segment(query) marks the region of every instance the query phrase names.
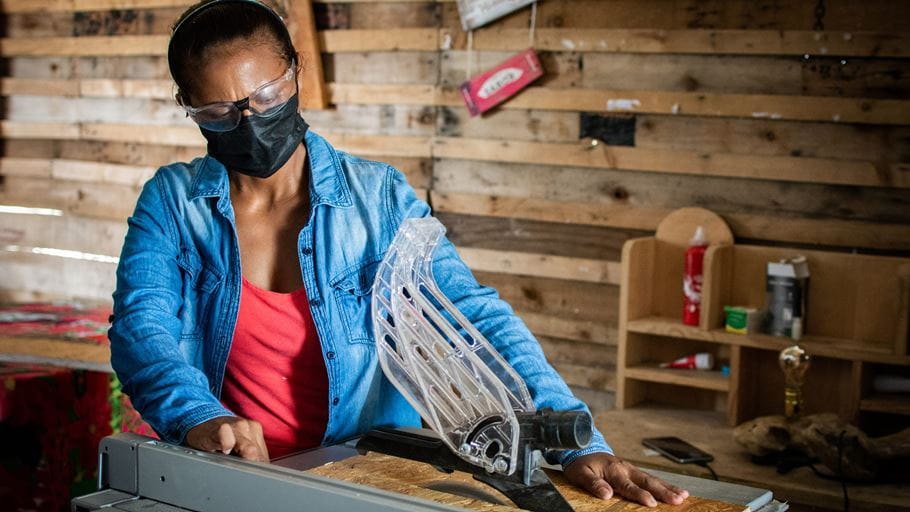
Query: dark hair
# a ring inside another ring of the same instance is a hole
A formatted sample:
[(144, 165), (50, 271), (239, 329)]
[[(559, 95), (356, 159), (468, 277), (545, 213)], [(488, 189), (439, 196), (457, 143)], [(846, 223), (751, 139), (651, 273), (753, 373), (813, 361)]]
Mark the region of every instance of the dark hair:
[(178, 98), (186, 99), (186, 95), (196, 83), (194, 72), (198, 67), (197, 63), (206, 58), (210, 52), (231, 43), (258, 44), (267, 43), (277, 54), (289, 64), (298, 57), (287, 28), (279, 15), (269, 7), (255, 0), (202, 0), (185, 11), (175, 23), (168, 49), (168, 63), (171, 74), (178, 87)]

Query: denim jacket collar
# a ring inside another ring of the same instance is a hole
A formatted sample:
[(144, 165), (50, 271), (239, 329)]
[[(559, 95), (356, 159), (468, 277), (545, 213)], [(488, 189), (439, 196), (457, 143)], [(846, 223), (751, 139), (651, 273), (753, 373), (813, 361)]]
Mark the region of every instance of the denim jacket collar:
[[(311, 208), (321, 204), (337, 207), (349, 207), (353, 205), (349, 188), (337, 155), (325, 139), (309, 129), (305, 137), (311, 177), (310, 182)], [(189, 199), (193, 200), (200, 197), (219, 197), (219, 209), (228, 200), (229, 184), (227, 171), (224, 165), (207, 154), (199, 164), (199, 170), (191, 185)]]

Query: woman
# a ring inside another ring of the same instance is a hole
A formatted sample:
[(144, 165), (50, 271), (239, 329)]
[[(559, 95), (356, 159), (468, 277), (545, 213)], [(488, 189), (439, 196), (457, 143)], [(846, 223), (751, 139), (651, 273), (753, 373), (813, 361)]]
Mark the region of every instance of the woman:
[[(169, 68), (178, 88), (177, 100), (200, 128), (209, 145), (206, 157), (162, 167), (144, 187), (131, 218), (118, 269), (111, 337), (113, 366), (137, 409), (165, 440), (262, 461), (297, 450), (340, 441), (361, 434), (375, 425), (419, 425), (419, 416), (378, 370), (370, 323), (370, 288), (378, 265), (403, 218), (430, 215), (428, 204), (418, 200), (400, 172), (384, 164), (362, 160), (338, 151), (309, 129), (298, 112), (299, 60), (283, 21), (271, 9), (253, 0), (207, 0), (192, 7), (178, 20), (168, 48)], [(435, 252), (434, 271), (441, 290), (482, 331), (524, 379), (538, 408), (587, 410), (547, 363), (533, 336), (493, 290), (480, 286), (447, 240)], [(605, 499), (615, 492), (648, 505), (681, 502), (688, 493), (657, 481), (614, 456), (598, 431), (587, 449), (550, 454), (552, 462), (563, 463), (568, 480)]]

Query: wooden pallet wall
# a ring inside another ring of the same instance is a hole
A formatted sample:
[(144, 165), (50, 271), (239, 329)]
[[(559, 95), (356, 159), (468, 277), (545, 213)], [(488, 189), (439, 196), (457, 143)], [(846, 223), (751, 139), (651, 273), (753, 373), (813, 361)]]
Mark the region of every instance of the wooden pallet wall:
[[(314, 7), (333, 110), (305, 112), (309, 124), (344, 150), (397, 165), (427, 198), (481, 281), (497, 288), (538, 335), (555, 368), (597, 409), (612, 406), (620, 250), (625, 239), (651, 233), (665, 214), (680, 206), (703, 206), (723, 215), (739, 240), (907, 255), (910, 251), (910, 10), (906, 2), (825, 0), (823, 18), (817, 20), (815, 0), (540, 0), (534, 42), (547, 72), (543, 79), (500, 109), (481, 118), (468, 117), (456, 88), (465, 79), (469, 60), (475, 73), (528, 46), (529, 8), (474, 33), (471, 57), (453, 0), (320, 0)], [(202, 137), (175, 106), (164, 55), (170, 24), (189, 2), (178, 0), (4, 0), (0, 55), (3, 59), (0, 182), (0, 285), (4, 298), (79, 297), (109, 301), (116, 258), (139, 187), (162, 163), (193, 158), (204, 150)]]

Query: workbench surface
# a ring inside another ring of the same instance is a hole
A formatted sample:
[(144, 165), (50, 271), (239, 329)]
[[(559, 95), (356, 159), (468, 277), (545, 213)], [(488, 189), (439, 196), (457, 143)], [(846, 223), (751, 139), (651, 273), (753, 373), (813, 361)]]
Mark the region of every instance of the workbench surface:
[[(620, 411), (611, 411), (597, 415), (596, 424), (617, 454), (640, 466), (650, 467), (707, 478), (711, 477), (707, 470), (698, 466), (677, 464), (659, 455), (650, 454), (641, 444), (641, 439), (648, 437), (677, 436), (714, 456), (713, 468), (722, 480), (768, 489), (772, 491), (776, 500), (827, 508), (834, 510), (843, 510), (843, 497), (840, 483), (820, 478), (806, 467), (796, 469), (785, 475), (777, 474), (776, 468), (751, 464), (749, 454), (733, 440), (732, 431), (721, 414), (715, 412), (649, 408), (633, 408)], [(850, 512), (865, 511), (910, 511), (910, 484), (849, 484), (848, 490)]]

